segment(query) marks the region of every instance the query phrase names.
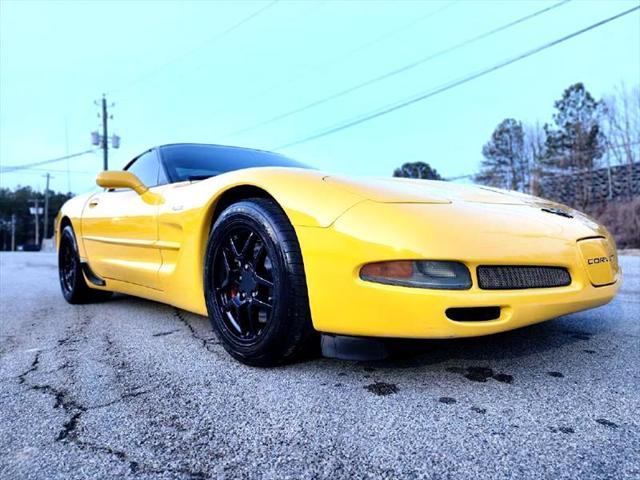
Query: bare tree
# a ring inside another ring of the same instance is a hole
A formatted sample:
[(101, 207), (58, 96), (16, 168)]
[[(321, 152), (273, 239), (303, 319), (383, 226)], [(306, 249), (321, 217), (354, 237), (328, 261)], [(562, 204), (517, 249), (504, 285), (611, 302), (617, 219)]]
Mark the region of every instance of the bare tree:
[(541, 195), (540, 179), (542, 174), (542, 161), (547, 156), (546, 147), (546, 136), (545, 131), (538, 121), (534, 124), (528, 124), (524, 125), (525, 136), (524, 145), (527, 169), (528, 171), (526, 175), (528, 190), (532, 195)]
[[(607, 153), (606, 157), (609, 171), (612, 163), (620, 165), (628, 165), (629, 169), (628, 182), (625, 186), (626, 194), (631, 196), (632, 188), (632, 170), (634, 162), (640, 162), (640, 86), (628, 88), (623, 82), (615, 89), (614, 94), (604, 99), (605, 125), (605, 132), (607, 144)], [(613, 194), (611, 182), (608, 193)]]
[(622, 82), (615, 90), (613, 95), (604, 98), (605, 108), (605, 130), (607, 141), (608, 152), (617, 164), (630, 164), (640, 161), (640, 86), (629, 88)]

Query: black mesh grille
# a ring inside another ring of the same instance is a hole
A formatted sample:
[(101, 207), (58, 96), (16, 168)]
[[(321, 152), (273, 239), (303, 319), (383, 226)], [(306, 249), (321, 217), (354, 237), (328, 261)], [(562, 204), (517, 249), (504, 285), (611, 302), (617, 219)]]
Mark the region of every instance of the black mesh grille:
[(541, 288), (548, 288), (566, 286), (571, 283), (571, 278), (569, 272), (564, 267), (522, 266), (478, 266), (477, 271), (478, 281), (481, 289), (495, 290), (510, 289)]

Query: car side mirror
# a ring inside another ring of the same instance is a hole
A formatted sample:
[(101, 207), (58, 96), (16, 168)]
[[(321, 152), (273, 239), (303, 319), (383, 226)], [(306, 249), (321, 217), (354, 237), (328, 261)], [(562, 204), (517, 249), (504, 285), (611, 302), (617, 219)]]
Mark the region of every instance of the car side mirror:
[(96, 181), (98, 186), (109, 189), (114, 188), (128, 188), (132, 189), (141, 195), (148, 191), (148, 187), (135, 175), (126, 171), (103, 171), (98, 174)]

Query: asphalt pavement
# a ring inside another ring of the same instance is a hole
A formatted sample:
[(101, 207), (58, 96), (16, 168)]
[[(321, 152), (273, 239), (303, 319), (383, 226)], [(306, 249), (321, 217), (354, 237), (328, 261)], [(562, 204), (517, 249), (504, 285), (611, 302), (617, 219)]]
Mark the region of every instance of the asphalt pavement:
[(381, 362), (350, 362), (318, 358), (275, 369), (258, 369), (241, 365), (228, 356), (213, 334), (207, 319), (150, 301), (122, 296), (101, 304), (69, 306), (59, 292), (55, 255), (40, 253), (2, 253), (0, 259), (0, 479), (145, 478), (293, 478), (527, 478), (640, 478), (640, 257), (621, 257), (625, 280), (617, 298), (609, 305), (508, 333), (473, 339), (407, 343), (402, 354)]

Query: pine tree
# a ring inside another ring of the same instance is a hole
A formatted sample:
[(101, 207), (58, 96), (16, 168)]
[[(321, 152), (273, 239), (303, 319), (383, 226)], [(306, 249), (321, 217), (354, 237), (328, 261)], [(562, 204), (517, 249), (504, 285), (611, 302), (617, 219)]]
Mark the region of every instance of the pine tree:
[[(10, 234), (11, 216), (15, 214), (16, 222), (16, 246), (33, 243), (33, 234), (35, 227), (35, 216), (30, 214), (30, 199), (38, 198), (41, 207), (44, 207), (44, 194), (28, 187), (18, 187), (13, 190), (6, 188), (0, 188), (0, 250), (10, 248)], [(53, 235), (53, 220), (61, 207), (73, 194), (57, 193), (50, 191), (49, 206), (49, 221), (47, 236)], [(38, 218), (40, 231), (43, 235), (43, 215)]]
[(529, 170), (528, 159), (525, 149), (525, 136), (522, 124), (517, 120), (509, 118), (504, 120), (497, 126), (492, 135), (490, 141), (485, 144), (482, 150), (484, 158), (481, 164), (481, 172), (475, 176), (475, 182), (496, 187), (522, 191), (528, 189)]
[(552, 174), (590, 171), (597, 166), (598, 161), (603, 155), (605, 148), (605, 141), (601, 126), (604, 111), (602, 103), (595, 100), (582, 83), (576, 83), (565, 90), (561, 98), (555, 102), (556, 112), (553, 116), (554, 125), (545, 124), (546, 142), (546, 154), (544, 162), (547, 172)]

